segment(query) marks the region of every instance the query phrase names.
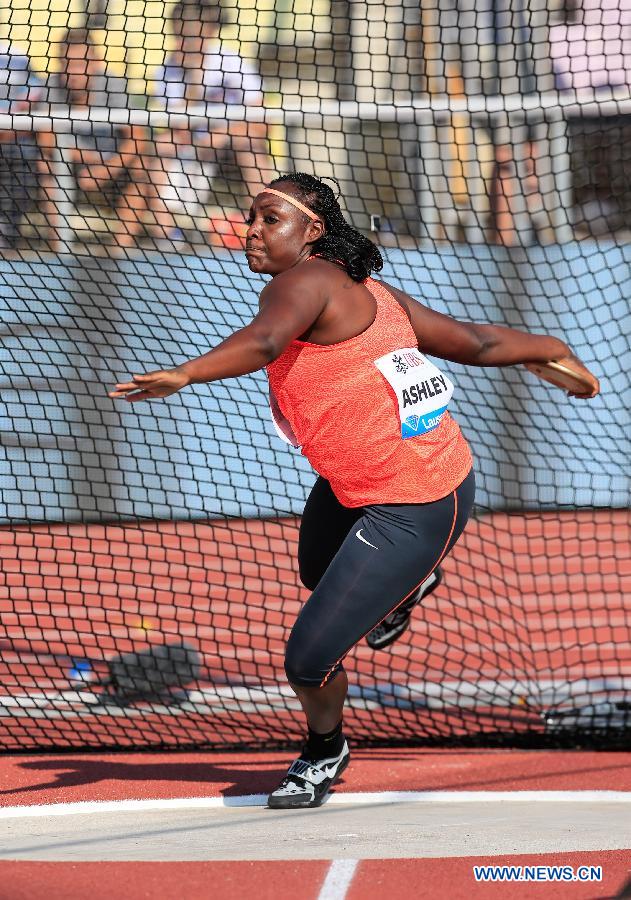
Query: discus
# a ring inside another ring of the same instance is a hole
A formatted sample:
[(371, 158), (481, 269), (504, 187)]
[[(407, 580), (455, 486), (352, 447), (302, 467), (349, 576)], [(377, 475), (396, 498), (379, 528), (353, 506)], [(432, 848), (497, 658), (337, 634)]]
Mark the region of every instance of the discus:
[(524, 367), (543, 380), (555, 386), (563, 389), (573, 394), (579, 394), (591, 397), (597, 395), (599, 388), (598, 380), (588, 370), (580, 370), (575, 368), (571, 359), (567, 358), (559, 361), (550, 361), (546, 363), (526, 363)]

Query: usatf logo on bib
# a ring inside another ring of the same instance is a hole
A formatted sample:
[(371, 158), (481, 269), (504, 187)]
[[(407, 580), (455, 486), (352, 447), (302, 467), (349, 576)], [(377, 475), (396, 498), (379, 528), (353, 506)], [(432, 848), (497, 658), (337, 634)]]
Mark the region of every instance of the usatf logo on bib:
[(450, 379), (446, 376), (416, 348), (403, 348), (387, 354), (375, 360), (375, 365), (393, 389), (398, 401), (402, 438), (409, 438), (429, 432), (438, 426), (447, 408), (455, 387)]

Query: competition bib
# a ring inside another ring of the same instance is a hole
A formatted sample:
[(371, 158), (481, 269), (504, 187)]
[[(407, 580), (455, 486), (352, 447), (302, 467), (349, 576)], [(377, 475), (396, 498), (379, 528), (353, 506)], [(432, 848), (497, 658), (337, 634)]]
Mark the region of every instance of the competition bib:
[(429, 432), (438, 426), (446, 410), (454, 390), (454, 386), (450, 379), (446, 376), (416, 348), (403, 348), (391, 352), (375, 360), (375, 365), (393, 389), (398, 401), (402, 438), (409, 438)]

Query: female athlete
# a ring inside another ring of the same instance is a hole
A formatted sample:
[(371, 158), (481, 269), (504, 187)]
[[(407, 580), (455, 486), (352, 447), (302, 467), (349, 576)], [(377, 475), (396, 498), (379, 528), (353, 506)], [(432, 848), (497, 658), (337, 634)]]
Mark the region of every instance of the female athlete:
[(476, 366), (501, 366), (566, 359), (593, 384), (589, 391), (575, 396), (590, 397), (598, 393), (598, 383), (560, 339), (495, 326), (463, 323), (431, 310), (396, 288), (369, 277), (383, 267), (379, 250), (345, 221), (332, 189), (321, 180), (298, 172), (275, 179), (252, 203), (245, 251), (251, 271), (272, 276), (260, 295), (260, 309), (253, 321), (202, 356), (170, 370), (134, 376), (130, 382), (118, 385), (109, 396), (134, 401), (166, 397), (189, 385), (243, 375), (267, 366), (272, 409), (279, 432), (306, 455), (319, 476), (304, 508), (298, 551), (301, 580), (313, 592), (301, 611), (287, 643), (285, 665), (287, 676), (305, 712), (309, 733), (302, 752), (267, 802), (274, 808), (316, 807), (349, 762), (349, 749), (342, 730), (342, 710), (348, 687), (342, 659), (366, 635), (373, 646), (385, 646), (405, 629), (413, 605), (438, 584), (438, 566), (462, 533), (474, 501), (474, 479), (470, 449), (447, 408), (455, 385), (425, 355)]

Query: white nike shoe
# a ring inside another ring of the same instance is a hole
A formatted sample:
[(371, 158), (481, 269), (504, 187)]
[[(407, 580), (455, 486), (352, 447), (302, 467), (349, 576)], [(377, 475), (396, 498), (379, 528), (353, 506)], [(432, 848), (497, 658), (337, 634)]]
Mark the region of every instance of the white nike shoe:
[(437, 567), (420, 586), (415, 593), (371, 630), (366, 637), (366, 641), (372, 649), (383, 649), (392, 643), (407, 629), (414, 607), (437, 588), (442, 579), (442, 571)]
[(268, 808), (279, 809), (311, 808), (320, 806), (333, 783), (338, 779), (349, 763), (350, 753), (346, 740), (341, 752), (338, 756), (316, 761), (301, 756), (293, 762), (281, 784), (268, 796)]

